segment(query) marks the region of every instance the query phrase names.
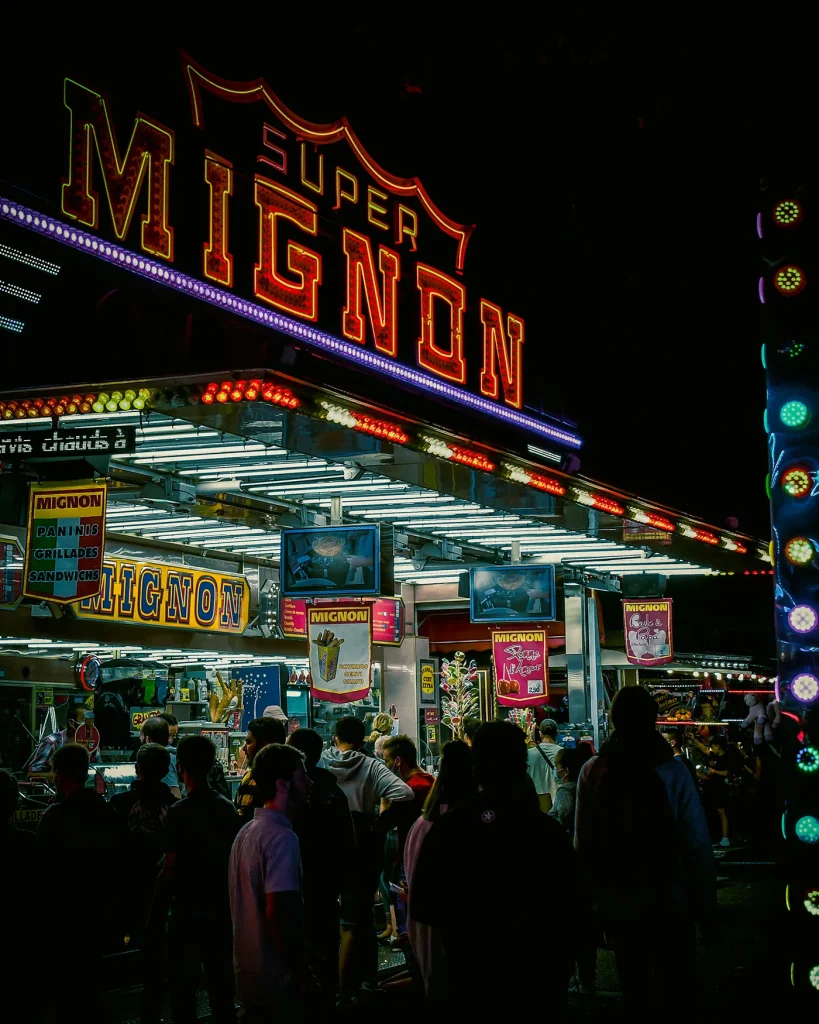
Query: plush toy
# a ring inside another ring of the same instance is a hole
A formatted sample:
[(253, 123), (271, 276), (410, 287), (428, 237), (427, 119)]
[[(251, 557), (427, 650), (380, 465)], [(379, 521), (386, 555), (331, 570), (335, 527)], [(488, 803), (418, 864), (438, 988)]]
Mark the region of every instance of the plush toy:
[(748, 715), (742, 723), (742, 728), (747, 728), (754, 724), (754, 737), (753, 741), (755, 745), (761, 745), (763, 741), (772, 742), (773, 738), (773, 729), (777, 728), (780, 722), (780, 706), (779, 701), (773, 699), (767, 706), (758, 699), (756, 695), (748, 693), (744, 698), (745, 703), (749, 710)]

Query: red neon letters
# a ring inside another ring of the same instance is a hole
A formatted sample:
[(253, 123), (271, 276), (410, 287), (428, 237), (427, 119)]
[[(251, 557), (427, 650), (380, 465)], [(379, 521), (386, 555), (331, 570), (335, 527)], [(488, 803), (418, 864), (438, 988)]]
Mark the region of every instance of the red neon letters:
[[(431, 267), (418, 263), (417, 270), (417, 286), (421, 294), (421, 333), (418, 343), (418, 364), (436, 374), (461, 384), (466, 381), (466, 365), (463, 353), (463, 315), (465, 307), (465, 289), (457, 282)], [(440, 347), (436, 339), (434, 308), (436, 299), (449, 305), (449, 350)]]
[(233, 194), (233, 173), (232, 164), (206, 151), (205, 156), (205, 179), (209, 186), (210, 194), (210, 224), (209, 243), (203, 249), (203, 273), (211, 280), (232, 287), (233, 281), (233, 257), (228, 252), (229, 214), (228, 198)]
[(496, 367), (496, 356), (500, 364), (500, 375), (505, 403), (519, 409), (522, 405), (522, 347), (524, 340), (524, 321), (510, 313), (507, 317), (507, 328), (504, 332), (502, 311), (498, 306), (481, 299), (480, 312), (483, 328), (483, 365), (480, 383), (482, 394), (497, 400), (499, 392), (499, 382)]
[(287, 267), (298, 281), (294, 282), (283, 277), (277, 270), (276, 263), (278, 220), (282, 218), (290, 221), (309, 234), (317, 235), (317, 207), (309, 201), (282, 186), (257, 175), (255, 179), (255, 199), (260, 212), (259, 239), (259, 260), (255, 272), (255, 292), (258, 297), (284, 311), (315, 322), (318, 316), (318, 286), (321, 280), (321, 257), (311, 250), (302, 247), (291, 241), (287, 247)]
[(346, 258), (346, 303), (342, 316), (342, 329), (345, 337), (361, 343), (365, 342), (364, 318), (361, 312), (361, 287), (363, 282), (369, 315), (369, 321), (377, 349), (391, 356), (396, 356), (398, 340), (397, 325), (397, 283), (400, 278), (400, 261), (398, 255), (385, 247), (379, 245), (379, 266), (382, 282), (380, 293), (376, 283), (373, 255), (369, 239), (345, 228), (343, 234), (343, 246)]
[(127, 234), (147, 172), (148, 184), (147, 212), (142, 219), (141, 244), (144, 251), (167, 260), (173, 260), (173, 230), (168, 224), (168, 168), (174, 161), (174, 132), (138, 114), (124, 155), (121, 159), (106, 101), (102, 96), (69, 79), (64, 80), (64, 102), (71, 114), (69, 177), (63, 181), (61, 206), (65, 215), (96, 230), (99, 225), (99, 196), (92, 186), (92, 150), (97, 151), (115, 235), (121, 242)]

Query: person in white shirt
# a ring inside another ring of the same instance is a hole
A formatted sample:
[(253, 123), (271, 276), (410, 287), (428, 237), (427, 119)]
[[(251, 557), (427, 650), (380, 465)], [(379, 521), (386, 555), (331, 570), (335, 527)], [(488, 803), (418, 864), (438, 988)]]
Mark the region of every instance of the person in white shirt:
[(230, 856), (229, 885), (234, 934), (233, 939), (236, 994), (245, 1021), (289, 1020), (304, 992), (305, 966), (305, 946), (300, 849), (291, 822), (293, 815), (308, 799), (311, 783), (306, 771), (303, 754), (294, 747), (274, 743), (262, 748), (253, 761), (253, 773), (259, 798), (264, 805), (255, 809), (253, 818), (238, 834)]
[(552, 719), (545, 719), (539, 724), (540, 742), (528, 749), (528, 773), (532, 779), (540, 801), (541, 809), (545, 812), (550, 811), (557, 793), (559, 782), (556, 770), (555, 757), (562, 748), (557, 743), (558, 726)]

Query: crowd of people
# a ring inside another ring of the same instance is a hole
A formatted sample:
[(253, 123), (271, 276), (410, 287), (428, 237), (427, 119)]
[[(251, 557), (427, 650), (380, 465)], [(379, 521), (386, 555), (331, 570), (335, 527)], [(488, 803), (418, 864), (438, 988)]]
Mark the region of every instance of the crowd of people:
[[(66, 741), (53, 755), (54, 783), (60, 799), (43, 814), (33, 846), (10, 826), (17, 790), (11, 775), (0, 778), (0, 805), (7, 821), (2, 850), (9, 878), (19, 858), (45, 857), (66, 879), (72, 908), (82, 907), (90, 865), (125, 865), (131, 883), (127, 899), (88, 888), (87, 912), (98, 937), (122, 927), (143, 952), (142, 1021), (158, 1023), (166, 988), (177, 1024), (195, 1021), (197, 990), (204, 976), (213, 1021), (234, 1020), (236, 1002), (245, 1021), (295, 1020), (378, 999), (378, 947), (374, 908), (379, 887), (390, 894), (383, 910), (432, 1016), (484, 1012), (498, 994), (499, 973), (485, 990), (477, 957), (520, 978), (548, 977), (551, 1004), (560, 1008), (571, 990), (594, 994), (597, 947), (604, 941), (615, 950), (625, 1001), (635, 1008), (654, 1002), (670, 971), (693, 959), (695, 923), (708, 936), (717, 927), (714, 859), (703, 807), (690, 768), (656, 729), (656, 704), (644, 689), (621, 689), (611, 706), (613, 733), (598, 755), (557, 745), (554, 722), (540, 724), (540, 743), (531, 747), (517, 724), (465, 722), (464, 739), (445, 744), (436, 778), (419, 767), (415, 745), (407, 735), (381, 737), (381, 759), (365, 748), (373, 740), (357, 717), (339, 718), (330, 748), (309, 728), (286, 734), (282, 720), (265, 716), (250, 723), (246, 738), (247, 770), (232, 802), (212, 783), (216, 749), (208, 737), (189, 735), (171, 747), (170, 722), (146, 723), (136, 761), (137, 780), (129, 791), (107, 801), (86, 783), (90, 764), (86, 748)], [(677, 922), (673, 949), (646, 939), (659, 905)], [(69, 988), (75, 963), (64, 963)]]

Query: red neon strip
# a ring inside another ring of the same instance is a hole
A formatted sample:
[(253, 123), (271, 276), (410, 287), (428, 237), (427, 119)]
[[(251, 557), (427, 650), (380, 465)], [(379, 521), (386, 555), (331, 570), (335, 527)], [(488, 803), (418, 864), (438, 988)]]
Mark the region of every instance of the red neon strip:
[(352, 412), (356, 421), (355, 430), (383, 439), (391, 441), (395, 443), (404, 444), (410, 440), (409, 435), (404, 432), (401, 427), (386, 421), (371, 418), (363, 414)]
[(455, 461), (468, 466), (488, 472), (493, 472), (496, 468), (495, 464), (481, 454), (474, 451), (449, 444), (446, 445), (452, 453), (451, 460)]
[(649, 525), (668, 532), (675, 532), (675, 524), (666, 518), (651, 513), (645, 512), (643, 514), (645, 518), (643, 525)]
[(610, 499), (595, 495), (593, 495), (594, 503), (593, 507), (605, 512), (616, 515), (624, 515), (625, 509), (616, 502)]
[(694, 529), (695, 539), (713, 545), (718, 545), (719, 541), (717, 537), (707, 531), (699, 529)]
[(530, 478), (528, 485), (542, 491), (561, 496), (566, 495), (566, 488), (556, 480), (539, 474), (530, 473), (528, 470), (526, 471)]

